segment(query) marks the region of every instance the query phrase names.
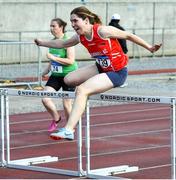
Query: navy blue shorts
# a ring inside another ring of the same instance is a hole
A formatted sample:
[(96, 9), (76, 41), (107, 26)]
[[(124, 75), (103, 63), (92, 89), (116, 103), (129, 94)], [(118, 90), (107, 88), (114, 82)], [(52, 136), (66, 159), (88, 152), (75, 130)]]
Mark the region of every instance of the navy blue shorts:
[(73, 87), (66, 85), (64, 81), (64, 77), (59, 77), (53, 76), (51, 75), (48, 80), (46, 84), (46, 86), (49, 86), (53, 88), (57, 91), (62, 87), (62, 90), (65, 91), (73, 91), (71, 92), (75, 91), (75, 87)]
[(122, 69), (118, 71), (115, 71), (103, 72), (99, 64), (96, 63), (96, 65), (98, 69), (99, 73), (106, 73), (109, 78), (113, 84), (115, 86), (113, 87), (118, 87), (124, 84), (127, 78), (128, 74), (128, 72), (127, 67), (125, 67)]

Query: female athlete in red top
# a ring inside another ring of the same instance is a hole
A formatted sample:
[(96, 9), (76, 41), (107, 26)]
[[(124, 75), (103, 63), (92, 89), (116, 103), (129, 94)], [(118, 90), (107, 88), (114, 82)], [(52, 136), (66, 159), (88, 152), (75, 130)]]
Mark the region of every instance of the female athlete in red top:
[(92, 30), (92, 39), (88, 40), (84, 35), (80, 35), (80, 41), (87, 49), (93, 58), (95, 58), (97, 63), (99, 64), (104, 72), (111, 71), (119, 71), (127, 65), (127, 57), (123, 52), (121, 47), (117, 39), (107, 38), (102, 38), (98, 33), (100, 26), (99, 24), (94, 24)]
[(73, 46), (81, 42), (88, 50), (92, 57), (96, 58), (96, 63), (90, 66), (81, 68), (68, 74), (64, 80), (67, 85), (77, 86), (76, 91), (76, 96), (74, 101), (72, 110), (69, 117), (67, 124), (57, 132), (50, 135), (53, 139), (60, 139), (64, 138), (69, 139), (74, 139), (74, 129), (85, 109), (87, 98), (91, 95), (104, 92), (111, 89), (115, 87), (121, 86), (125, 81), (127, 76), (127, 58), (124, 54), (117, 40), (118, 39), (124, 39), (129, 40), (145, 48), (153, 53), (158, 50), (161, 46), (161, 44), (157, 45), (150, 45), (139, 37), (126, 31), (122, 31), (114, 27), (110, 26), (103, 26), (99, 17), (95, 14), (89, 11), (86, 7), (83, 6), (73, 9), (70, 15), (70, 19), (72, 26), (76, 33), (73, 37), (65, 41), (60, 40), (44, 41), (35, 38), (35, 43), (40, 46), (50, 47), (55, 48), (60, 48)]

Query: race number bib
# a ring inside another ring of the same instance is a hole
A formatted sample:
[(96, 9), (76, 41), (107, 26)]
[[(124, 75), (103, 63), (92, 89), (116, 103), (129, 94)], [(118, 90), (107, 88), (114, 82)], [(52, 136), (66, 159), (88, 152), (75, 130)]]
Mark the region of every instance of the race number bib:
[(97, 57), (96, 61), (101, 67), (105, 68), (109, 67), (111, 63), (110, 62), (110, 61), (107, 56), (101, 56)]
[(51, 71), (55, 73), (62, 73), (63, 71), (63, 70), (62, 66), (52, 65), (51, 66)]
[(63, 67), (60, 63), (53, 61), (51, 61), (51, 72), (56, 73), (63, 73)]

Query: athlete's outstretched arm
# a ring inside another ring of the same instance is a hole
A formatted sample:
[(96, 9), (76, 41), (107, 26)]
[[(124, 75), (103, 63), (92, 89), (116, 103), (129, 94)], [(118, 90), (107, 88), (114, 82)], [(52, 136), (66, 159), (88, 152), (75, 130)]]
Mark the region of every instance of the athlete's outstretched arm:
[(53, 48), (65, 48), (69, 47), (74, 46), (79, 43), (79, 39), (77, 35), (75, 35), (73, 36), (67, 40), (59, 40), (59, 39), (47, 41), (42, 40), (38, 39), (34, 39), (34, 42), (37, 44), (35, 45), (41, 46)]
[(152, 53), (156, 51), (160, 48), (162, 44), (158, 44), (152, 45), (149, 44), (141, 38), (129, 32), (120, 30), (120, 29), (110, 26), (101, 26), (99, 30), (99, 34), (104, 38), (113, 38), (124, 39), (129, 40), (145, 48), (151, 52), (152, 52)]

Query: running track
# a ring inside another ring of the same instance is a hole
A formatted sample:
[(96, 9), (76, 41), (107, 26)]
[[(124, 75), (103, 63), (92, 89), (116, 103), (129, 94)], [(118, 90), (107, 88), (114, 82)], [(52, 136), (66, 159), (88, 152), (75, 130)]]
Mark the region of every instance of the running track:
[[(169, 105), (155, 104), (123, 104), (121, 105), (117, 105), (102, 107), (91, 108), (91, 114), (90, 118), (91, 124), (91, 169), (94, 169), (122, 165), (139, 166), (140, 171), (131, 173), (118, 175), (118, 177), (125, 177), (133, 179), (171, 179), (170, 136), (170, 109)], [(65, 169), (76, 170), (77, 166), (77, 159), (76, 140), (72, 141), (63, 140), (57, 141), (50, 139), (47, 130), (48, 125), (50, 121), (50, 117), (47, 112), (38, 113), (31, 113), (15, 115), (10, 115), (11, 147), (11, 159), (19, 159), (42, 156), (49, 155), (59, 157), (59, 161), (40, 165), (41, 166), (52, 167), (56, 167)], [(8, 168), (0, 168), (0, 179), (10, 179), (14, 178), (21, 179), (63, 179), (74, 178), (74, 177), (38, 172), (12, 169)], [(85, 119), (83, 115), (83, 147), (84, 147), (84, 129)], [(64, 120), (60, 124), (61, 127), (65, 124)], [(83, 148), (83, 152), (85, 155), (85, 149)]]

